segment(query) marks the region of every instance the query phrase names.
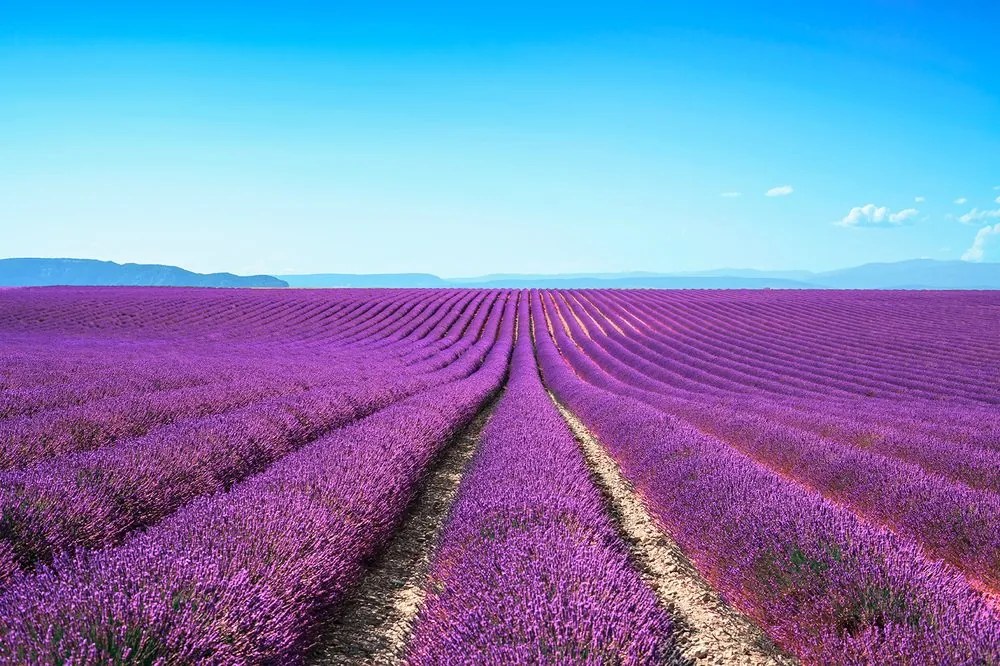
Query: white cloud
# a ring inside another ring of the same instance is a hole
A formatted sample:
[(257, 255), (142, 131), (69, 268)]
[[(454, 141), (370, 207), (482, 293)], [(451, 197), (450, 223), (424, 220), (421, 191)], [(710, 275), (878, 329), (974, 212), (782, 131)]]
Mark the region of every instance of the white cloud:
[(901, 224), (919, 214), (919, 210), (912, 208), (904, 209), (895, 213), (891, 213), (889, 217), (890, 223), (897, 224)]
[(959, 217), (958, 220), (964, 224), (972, 224), (986, 220), (995, 219), (1000, 219), (1000, 209), (992, 210), (980, 210), (977, 208), (973, 208), (972, 210)]
[(724, 198), (737, 198), (742, 196), (742, 192), (731, 191), (729, 192), (724, 192), (720, 195)]
[(971, 246), (965, 251), (961, 257), (963, 261), (974, 262), (981, 262), (985, 257), (987, 247), (994, 242), (992, 237), (1000, 236), (1000, 222), (992, 226), (987, 226), (980, 229), (977, 233)]
[(924, 196), (916, 196), (914, 200), (916, 204), (917, 203), (924, 203), (926, 200)]
[(996, 203), (1000, 204), (1000, 196), (998, 196), (997, 198), (996, 196), (995, 203)]
[(968, 201), (966, 197), (960, 197), (954, 200), (954, 204), (958, 205), (962, 205), (964, 204)]
[(765, 195), (769, 197), (776, 197), (787, 196), (793, 193), (794, 190), (792, 186), (788, 185), (774, 187), (768, 190)]
[(887, 225), (892, 226), (899, 226), (918, 215), (919, 211), (913, 208), (909, 208), (894, 212), (887, 207), (870, 204), (853, 207), (846, 216), (834, 224), (845, 227), (871, 227)]

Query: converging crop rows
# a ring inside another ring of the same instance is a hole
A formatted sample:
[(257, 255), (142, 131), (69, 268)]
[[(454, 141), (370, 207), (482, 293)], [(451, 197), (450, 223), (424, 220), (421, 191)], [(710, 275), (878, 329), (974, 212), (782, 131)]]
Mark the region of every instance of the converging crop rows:
[(45, 288), (0, 290), (0, 664), (1000, 664), (1000, 296), (987, 292), (507, 290), (209, 290), (154, 288)]

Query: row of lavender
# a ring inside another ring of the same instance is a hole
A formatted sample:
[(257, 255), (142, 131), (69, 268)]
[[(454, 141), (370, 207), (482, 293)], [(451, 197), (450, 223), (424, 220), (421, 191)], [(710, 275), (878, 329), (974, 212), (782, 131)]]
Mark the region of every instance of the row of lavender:
[(921, 294), (874, 292), (837, 293), (805, 292), (768, 293), (764, 292), (718, 292), (690, 293), (665, 292), (659, 293), (609, 293), (592, 295), (604, 303), (617, 302), (641, 318), (665, 324), (680, 352), (678, 362), (701, 351), (715, 362), (717, 372), (751, 370), (759, 363), (770, 369), (783, 359), (794, 364), (781, 375), (777, 390), (784, 394), (791, 387), (782, 385), (797, 373), (808, 381), (822, 375), (828, 397), (833, 390), (854, 394), (903, 386), (934, 396), (943, 395), (951, 399), (964, 395), (976, 400), (986, 397), (975, 392), (976, 387), (990, 387), (989, 375), (995, 374), (997, 357), (988, 340), (993, 295), (978, 293), (941, 293)]
[[(538, 381), (531, 337), (548, 387), (601, 437), (658, 519), (715, 587), (807, 663), (991, 663), (1000, 657), (1000, 621), (995, 604), (975, 587), (995, 585), (995, 505), (989, 440), (972, 418), (993, 406), (983, 378), (994, 357), (974, 336), (984, 304), (976, 296), (954, 343), (980, 372), (958, 373), (960, 359), (948, 358), (933, 375), (934, 323), (900, 317), (916, 331), (904, 347), (920, 361), (907, 369), (893, 349), (855, 350), (872, 303), (843, 301), (783, 303), (781, 296), (735, 298), (718, 294), (595, 293), (395, 292), (263, 296), (241, 292), (231, 301), (179, 289), (170, 308), (130, 324), (130, 309), (146, 307), (144, 289), (105, 308), (111, 322), (87, 323), (88, 291), (79, 312), (69, 302), (44, 305), (45, 317), (0, 308), (0, 331), (13, 314), (21, 340), (62, 330), (62, 340), (116, 340), (197, 349), (238, 348), (241, 354), (279, 352), (272, 340), (282, 340), (287, 368), (302, 367), (301, 382), (206, 416), (165, 418), (144, 432), (53, 451), (50, 457), (0, 474), (0, 604), (0, 663), (288, 663), (302, 659), (319, 623), (343, 599), (393, 532), (436, 454), (500, 386), (513, 353), (508, 390), (487, 427), (435, 557), (429, 589), (407, 657), (414, 663), (453, 661), (662, 663), (676, 659), (671, 621), (633, 570), (573, 440)], [(856, 422), (849, 410), (874, 389), (892, 396), (885, 411)], [(109, 381), (70, 411), (114, 401), (123, 384)], [(753, 323), (771, 331), (780, 316), (792, 332), (776, 344), (757, 334), (740, 336)], [(56, 368), (39, 386), (72, 390), (72, 377)], [(933, 414), (959, 414), (942, 425), (916, 417), (925, 404)], [(230, 380), (185, 369), (207, 388)], [(148, 397), (188, 389), (144, 384)], [(877, 442), (843, 436), (878, 426)], [(899, 406), (904, 391), (912, 391), (916, 406)]]
[(224, 490), (326, 432), (428, 388), (453, 381), (472, 372), (489, 349), (507, 297), (491, 292), (470, 296), (446, 307), (437, 307), (454, 299), (442, 299), (432, 308), (418, 308), (413, 320), (392, 318), (382, 341), (395, 341), (400, 357), (423, 350), (418, 360), (402, 363), (371, 362), (362, 368), (340, 347), (328, 347), (312, 361), (318, 374), (334, 379), (295, 391), (288, 391), (215, 416), (177, 421), (136, 438), (126, 438), (92, 450), (58, 455), (25, 469), (0, 473), (0, 589), (19, 573), (81, 547), (104, 547), (118, 542), (134, 530), (157, 522), (194, 498)]
[(442, 447), (474, 416), (505, 376), (513, 339), (513, 309), (508, 305), (482, 359), (468, 376), (419, 392), (359, 421), (319, 439), (227, 492), (193, 501), (159, 525), (116, 548), (82, 552), (58, 559), (53, 566), (16, 580), (0, 598), (0, 663), (100, 663), (111, 661), (134, 663), (288, 663), (302, 656), (322, 615), (348, 592), (364, 570), (364, 563), (390, 538), (426, 470)]
[[(445, 300), (432, 294), (386, 299), (366, 298), (356, 292), (297, 303), (290, 313), (276, 306), (257, 314), (257, 326), (271, 329), (274, 335), (298, 332), (276, 347), (265, 345), (243, 319), (248, 314), (225, 295), (201, 296), (193, 302), (177, 296), (186, 290), (168, 290), (152, 303), (142, 290), (108, 290), (104, 313), (95, 313), (94, 330), (76, 332), (64, 328), (75, 306), (72, 298), (88, 296), (93, 290), (19, 290), (4, 292), (0, 310), (0, 329), (4, 335), (4, 354), (0, 361), (0, 420), (105, 400), (119, 412), (128, 411), (128, 405), (114, 406), (112, 399), (134, 400), (158, 392), (281, 375), (306, 379), (320, 370), (315, 361), (316, 344), (304, 346), (310, 323), (323, 333), (323, 350), (337, 343), (337, 356), (342, 365), (354, 357), (360, 367), (369, 361), (349, 352), (359, 339), (389, 335), (413, 320), (433, 321), (432, 309), (446, 310)], [(173, 312), (174, 324), (169, 328), (150, 327), (146, 319), (155, 319), (164, 312)], [(115, 310), (135, 309), (134, 320), (116, 326)], [(35, 304), (36, 313), (29, 318), (17, 315), (20, 300)], [(193, 334), (204, 320), (216, 322), (208, 335)]]
[[(12, 575), (0, 600), (0, 661), (5, 663), (194, 662), (227, 663), (289, 662), (302, 658), (319, 622), (363, 574), (364, 564), (391, 536), (417, 486), (437, 452), (501, 385), (514, 342), (516, 295), (481, 292), (472, 296), (449, 294), (435, 305), (399, 304), (378, 318), (392, 323), (408, 313), (420, 320), (382, 335), (349, 333), (379, 358), (396, 357), (413, 374), (398, 378), (377, 367), (382, 384), (369, 380), (331, 390), (321, 385), (213, 417), (163, 427), (148, 436), (57, 457), (3, 479), (16, 491), (0, 497), (22, 566), (36, 571)], [(450, 543), (463, 541), (462, 515), (472, 521), (467, 530), (495, 529), (494, 543), (483, 543), (462, 566), (469, 575), (447, 580), (459, 596), (460, 624), (469, 622), (502, 598), (521, 619), (513, 642), (505, 632), (481, 632), (479, 657), (522, 663), (551, 660), (663, 663), (677, 660), (669, 618), (633, 570), (572, 437), (543, 390), (536, 370), (526, 298), (517, 312), (520, 332), (509, 388), (486, 436), (475, 474), (463, 485), (461, 506), (448, 531)], [(412, 659), (425, 664), (455, 657), (454, 646), (471, 624), (447, 633), (433, 625), (450, 614), (438, 597), (423, 616)], [(486, 560), (522, 575), (477, 587), (473, 578)], [(494, 508), (484, 514), (477, 498), (483, 493)], [(356, 423), (321, 437), (335, 426), (360, 417)], [(448, 578), (440, 566), (449, 557), (444, 550), (435, 574)], [(152, 530), (135, 535), (136, 528), (160, 521)]]
[[(837, 328), (826, 328), (827, 339), (810, 343), (778, 336), (771, 348), (759, 349), (749, 341), (743, 349), (744, 331), (754, 327), (733, 325), (716, 333), (704, 328), (688, 333), (668, 309), (646, 305), (638, 298), (633, 302), (621, 302), (622, 295), (590, 294), (563, 294), (564, 299), (578, 312), (593, 312), (617, 326), (633, 324), (635, 328), (627, 333), (643, 346), (658, 345), (657, 353), (669, 359), (675, 386), (695, 391), (712, 388), (737, 394), (748, 390), (765, 395), (816, 398), (841, 404), (887, 397), (946, 399), (951, 406), (959, 402), (957, 382), (964, 385), (960, 390), (977, 399), (960, 401), (963, 406), (981, 405), (977, 398), (989, 398), (993, 391), (982, 393), (984, 386), (971, 376), (973, 372), (996, 371), (996, 353), (984, 352), (977, 357), (960, 354), (970, 366), (965, 373), (932, 373), (921, 367), (921, 351), (909, 351), (912, 363), (902, 359), (879, 360), (880, 352), (875, 345), (854, 343), (844, 349), (838, 342)], [(881, 336), (905, 339), (901, 329), (891, 328)], [(859, 322), (839, 324), (848, 329), (862, 326), (865, 320), (859, 316)], [(943, 365), (944, 358), (933, 352), (928, 360)], [(827, 324), (813, 322), (816, 329)], [(989, 320), (984, 318), (980, 326), (985, 327)], [(949, 329), (943, 328), (942, 335), (947, 336)]]
[(540, 383), (534, 353), (528, 303), (525, 297), (519, 306), (518, 335), (505, 394), (482, 433), (479, 448), (463, 481), (430, 573), (426, 601), (420, 612), (406, 662), (413, 664), (473, 663), (492, 664), (578, 663), (662, 664), (682, 663), (674, 645), (672, 621), (630, 564), (626, 549), (607, 514), (602, 497), (590, 477), (581, 450)]
[(334, 293), (322, 290), (230, 290), (224, 291), (179, 288), (149, 289), (127, 288), (75, 288), (6, 290), (0, 293), (0, 328), (15, 338), (29, 338), (34, 335), (54, 334), (70, 342), (84, 344), (89, 340), (116, 337), (121, 343), (174, 340), (234, 343), (278, 342), (286, 346), (299, 347), (310, 343), (336, 341), (348, 337), (381, 316), (384, 324), (401, 323), (407, 318), (400, 314), (440, 305), (445, 299), (469, 295), (466, 290), (338, 290)]
[[(677, 381), (677, 342), (651, 329), (642, 335), (620, 336), (613, 329), (606, 341), (628, 351), (630, 364), (668, 387), (672, 396), (687, 398), (698, 403), (727, 404), (730, 409), (754, 414), (801, 429), (912, 462), (928, 470), (979, 488), (996, 489), (1000, 464), (1000, 417), (991, 405), (940, 403), (943, 395), (932, 401), (908, 399), (876, 400), (867, 398), (839, 402), (831, 397), (809, 398), (789, 391), (796, 381), (790, 376), (808, 364), (815, 352), (802, 352), (800, 362), (793, 360), (781, 361), (777, 352), (768, 364), (761, 364), (757, 372), (748, 371), (735, 375), (745, 382), (731, 391), (713, 382), (707, 366), (685, 386)], [(786, 374), (785, 394), (776, 397), (759, 391), (760, 375), (768, 372), (767, 365)], [(1000, 351), (992, 346), (986, 353), (966, 361), (972, 370), (986, 370), (1000, 376)], [(943, 314), (935, 315), (933, 308), (928, 306), (927, 320), (939, 322), (939, 336), (947, 340), (956, 328)], [(626, 310), (601, 302), (602, 309), (613, 320), (641, 309), (638, 303)], [(984, 315), (971, 329), (988, 339), (994, 319)], [(826, 374), (806, 374), (820, 392), (830, 378)], [(995, 396), (998, 384), (994, 382), (982, 396)], [(658, 319), (656, 329), (665, 330), (671, 323)], [(792, 356), (794, 348), (786, 347), (782, 353)], [(850, 358), (844, 358), (839, 365), (850, 366)], [(932, 374), (924, 376), (927, 381), (934, 380)], [(864, 354), (857, 352), (853, 355), (864, 358)]]
[(1000, 582), (1000, 499), (990, 488), (970, 487), (959, 478), (986, 478), (999, 472), (988, 456), (978, 449), (970, 451), (938, 442), (937, 455), (931, 446), (915, 447), (919, 457), (939, 470), (954, 469), (956, 479), (945, 478), (899, 458), (826, 437), (767, 418), (744, 400), (739, 409), (711, 404), (711, 391), (700, 400), (678, 400), (663, 372), (663, 367), (638, 356), (625, 345), (598, 335), (585, 335), (574, 317), (566, 317), (568, 329), (589, 356), (612, 381), (625, 386), (627, 391), (640, 391), (646, 402), (678, 416), (718, 437), (776, 471), (793, 478), (871, 519), (915, 540), (931, 554), (963, 569), (977, 581), (995, 588)]
[[(652, 297), (642, 293), (569, 294), (579, 306), (599, 304), (599, 317), (628, 332), (628, 336), (663, 360), (674, 387), (699, 394), (707, 390), (739, 396), (749, 391), (757, 395), (783, 398), (791, 395), (804, 402), (850, 413), (862, 405), (875, 405), (885, 425), (918, 421), (924, 427), (932, 427), (927, 421), (937, 422), (959, 437), (976, 435), (996, 446), (1000, 418), (991, 407), (1000, 397), (996, 379), (1000, 373), (1000, 350), (988, 342), (995, 336), (995, 317), (987, 294), (923, 294), (924, 303), (914, 295), (876, 296), (865, 292), (853, 295), (859, 306), (871, 298), (884, 308), (875, 314), (861, 309), (851, 317), (832, 322), (817, 318), (806, 329), (811, 335), (792, 336), (783, 331), (790, 319), (805, 317), (796, 310), (835, 299), (851, 301), (851, 295), (811, 293), (768, 297), (785, 307), (777, 312), (755, 307), (756, 294), (743, 294), (739, 299), (714, 292), (715, 309), (726, 313), (716, 331), (688, 315), (681, 317), (683, 300), (669, 293)], [(913, 321), (895, 321), (892, 313), (907, 303), (922, 316), (921, 327), (936, 326), (934, 340), (913, 344)], [(867, 337), (857, 340), (857, 331), (867, 330)], [(759, 342), (763, 330), (770, 336)]]
[[(323, 346), (322, 353), (336, 358), (336, 365), (317, 364), (316, 352), (296, 355), (285, 348), (204, 348), (179, 335), (150, 350), (153, 354), (144, 360), (141, 377), (129, 380), (122, 376), (136, 371), (136, 363), (127, 363), (115, 373), (103, 360), (76, 382), (71, 374), (60, 385), (44, 387), (49, 404), (26, 407), (17, 394), (7, 396), (21, 410), (30, 414), (0, 420), (0, 469), (14, 469), (67, 452), (99, 448), (125, 438), (137, 437), (173, 421), (215, 414), (265, 399), (332, 383), (356, 380), (359, 375), (394, 375), (402, 371), (390, 355), (362, 355), (348, 343)], [(332, 326), (342, 335), (355, 334), (359, 328), (370, 338), (380, 334), (392, 343), (402, 326), (408, 340), (419, 340), (443, 320), (450, 323), (471, 304), (479, 303), (484, 295), (474, 298), (467, 296), (454, 308), (452, 299), (437, 299), (435, 312), (416, 311), (414, 317), (390, 317), (387, 324), (368, 312)], [(50, 336), (40, 341), (53, 365), (66, 367), (65, 358), (73, 355), (73, 348), (64, 349), (66, 338), (54, 340)], [(103, 338), (105, 356), (112, 356), (124, 346), (119, 338)], [(18, 382), (24, 373), (11, 371), (15, 363), (7, 362), (6, 382)], [(414, 318), (425, 328), (420, 336), (404, 326)], [(177, 363), (189, 353), (199, 353), (197, 372), (188, 361)], [(9, 344), (9, 359), (23, 360)], [(413, 300), (398, 299), (397, 305), (413, 305)], [(374, 315), (382, 314), (385, 307), (374, 309)], [(441, 319), (446, 312), (452, 319)]]
[[(639, 325), (646, 294), (609, 295), (549, 293), (533, 302), (538, 317), (547, 316), (550, 335), (541, 337), (539, 351), (547, 382), (604, 440), (660, 520), (710, 580), (789, 649), (813, 663), (990, 663), (1000, 657), (1000, 623), (995, 602), (977, 588), (996, 586), (998, 525), (995, 489), (977, 488), (922, 470), (919, 466), (759, 416), (754, 400), (778, 412), (776, 402), (761, 396), (779, 388), (723, 367), (702, 382), (690, 372), (678, 372), (673, 362), (683, 345), (673, 321), (666, 317)], [(790, 377), (783, 399), (796, 400), (795, 383), (822, 385), (824, 378), (773, 359), (765, 370)], [(718, 386), (719, 377), (742, 384), (752, 399), (736, 399)], [(901, 367), (890, 380), (918, 381), (921, 374)], [(807, 355), (816, 368), (817, 350), (786, 346), (783, 352)], [(697, 355), (689, 354), (686, 363), (696, 368)], [(983, 351), (982, 362), (988, 367), (993, 357)], [(982, 474), (992, 469), (979, 458)], [(970, 387), (980, 380), (971, 372)], [(962, 401), (949, 407), (965, 409)]]

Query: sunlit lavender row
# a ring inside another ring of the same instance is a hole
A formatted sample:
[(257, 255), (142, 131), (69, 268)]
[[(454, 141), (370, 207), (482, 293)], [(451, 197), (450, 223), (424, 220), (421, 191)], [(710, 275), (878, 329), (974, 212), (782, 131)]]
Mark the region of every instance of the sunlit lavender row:
[(420, 613), (408, 660), (411, 664), (442, 664), (462, 653), (470, 662), (502, 664), (569, 663), (682, 663), (673, 643), (671, 618), (629, 562), (627, 551), (606, 512), (576, 442), (540, 383), (535, 360), (527, 298), (520, 302), (517, 339), (506, 390), (482, 435), (481, 445), (462, 484), (431, 570), (428, 597)]
[[(726, 618), (767, 635), (773, 660), (811, 664), (1000, 664), (1000, 317), (1000, 298), (988, 292), (377, 290), (226, 290), (127, 288), (31, 288), (0, 290), (0, 664), (323, 663), (329, 625), (343, 620), (377, 567), (408, 565), (389, 562), (420, 497), (442, 506), (438, 536), (411, 547), (429, 567), (406, 621), (358, 626), (368, 643), (403, 641), (397, 657), (409, 663), (717, 663), (712, 636), (732, 629), (701, 625), (698, 604), (728, 604)], [(553, 400), (585, 426), (625, 479), (616, 491), (636, 499), (662, 540), (691, 564), (658, 573), (598, 479), (597, 460), (576, 440)], [(432, 495), (442, 458), (463, 437), (472, 441), (471, 461), (455, 480), (455, 502)], [(709, 588), (679, 605), (668, 595)]]

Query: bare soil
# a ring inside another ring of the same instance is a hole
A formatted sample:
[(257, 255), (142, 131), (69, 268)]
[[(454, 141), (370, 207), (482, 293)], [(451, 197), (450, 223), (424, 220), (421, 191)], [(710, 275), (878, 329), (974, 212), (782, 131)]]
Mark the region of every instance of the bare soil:
[(477, 448), (481, 431), (499, 400), (499, 394), (489, 402), (474, 419), (444, 451), (423, 482), (421, 490), (408, 508), (407, 516), (391, 542), (374, 562), (352, 595), (336, 609), (330, 622), (323, 630), (308, 662), (320, 665), (386, 665), (402, 663), (414, 622), (425, 598), (425, 583), (431, 563), (462, 477)]
[(782, 666), (798, 663), (795, 659), (782, 652), (753, 621), (722, 600), (718, 593), (704, 580), (678, 546), (657, 524), (632, 486), (603, 446), (577, 417), (563, 406), (552, 396), (554, 402), (579, 442), (595, 480), (608, 500), (609, 508), (631, 552), (633, 560), (642, 575), (679, 626), (676, 638), (683, 656), (696, 665), (717, 665)]

